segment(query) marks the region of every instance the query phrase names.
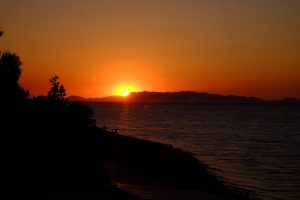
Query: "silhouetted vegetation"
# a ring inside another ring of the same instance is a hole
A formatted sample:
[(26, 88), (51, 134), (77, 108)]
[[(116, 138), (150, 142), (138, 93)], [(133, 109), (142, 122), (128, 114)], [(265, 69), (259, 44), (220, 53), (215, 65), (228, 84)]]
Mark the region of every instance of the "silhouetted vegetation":
[(62, 103), (66, 102), (66, 100), (65, 98), (67, 94), (66, 95), (66, 91), (63, 85), (58, 81), (59, 77), (58, 76), (54, 76), (50, 78), (49, 81), (52, 86), (48, 93), (48, 95), (47, 97), (49, 101), (58, 102), (62, 102)]
[(0, 100), (1, 104), (1, 107), (6, 108), (13, 109), (12, 107), (16, 108), (16, 107), (20, 105), (20, 104), (29, 94), (29, 92), (24, 90), (21, 86), (20, 87), (19, 81), (22, 71), (21, 67), (22, 63), (17, 55), (9, 52), (5, 52), (0, 54), (0, 91), (2, 95), (1, 96)]
[(21, 65), (21, 61), (17, 55), (5, 51), (1, 56), (0, 61), (1, 116), (0, 121), (0, 130), (5, 154), (3, 158), (3, 168), (4, 176), (1, 178), (5, 186), (4, 190), (13, 198), (17, 196), (34, 198), (40, 195), (54, 196), (69, 195), (74, 195), (78, 196), (86, 194), (96, 193), (99, 189), (106, 190), (110, 182), (108, 178), (101, 173), (97, 168), (96, 161), (95, 135), (96, 131), (94, 120), (91, 119), (92, 111), (89, 107), (85, 106), (78, 102), (68, 102), (63, 84), (59, 80), (58, 76), (54, 76), (49, 79), (51, 87), (47, 96), (41, 96), (29, 98), (28, 93), (20, 86), (19, 82), (22, 72)]

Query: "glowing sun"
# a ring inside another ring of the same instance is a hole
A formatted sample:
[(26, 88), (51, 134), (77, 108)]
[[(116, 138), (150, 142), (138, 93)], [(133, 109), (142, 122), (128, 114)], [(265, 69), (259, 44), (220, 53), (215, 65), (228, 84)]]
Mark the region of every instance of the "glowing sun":
[(121, 85), (117, 87), (116, 88), (113, 93), (114, 93), (114, 95), (122, 96), (125, 97), (129, 96), (131, 92), (136, 92), (138, 91), (137, 88), (131, 85), (127, 85), (123, 84), (125, 85)]
[(122, 96), (126, 97), (127, 96), (131, 93), (127, 91), (124, 91), (122, 94)]

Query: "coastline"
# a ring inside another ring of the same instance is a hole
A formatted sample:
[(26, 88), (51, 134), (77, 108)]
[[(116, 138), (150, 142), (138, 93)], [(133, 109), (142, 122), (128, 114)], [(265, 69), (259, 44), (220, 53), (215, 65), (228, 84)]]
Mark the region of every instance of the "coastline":
[(135, 138), (119, 134), (117, 131), (107, 131), (98, 127), (96, 137), (97, 145), (97, 157), (99, 169), (112, 179), (114, 185), (121, 189), (139, 197), (149, 199), (184, 199), (187, 195), (189, 199), (243, 199), (259, 199), (249, 191), (242, 189), (225, 186), (223, 182), (214, 175), (208, 172), (208, 166), (197, 159), (190, 153), (169, 145)]

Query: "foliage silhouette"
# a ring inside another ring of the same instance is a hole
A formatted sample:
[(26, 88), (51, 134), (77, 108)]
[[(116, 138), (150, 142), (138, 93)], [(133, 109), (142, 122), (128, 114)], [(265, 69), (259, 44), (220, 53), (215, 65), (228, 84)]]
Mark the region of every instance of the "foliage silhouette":
[(6, 51), (6, 52), (0, 54), (0, 90), (1, 94), (2, 94), (0, 99), (1, 105), (2, 106), (6, 108), (10, 108), (14, 106), (16, 107), (21, 105), (21, 104), (29, 94), (29, 92), (24, 90), (19, 84), (19, 80), (21, 76), (22, 71), (21, 67), (22, 63), (20, 59), (16, 54), (12, 53)]
[(66, 91), (62, 83), (58, 81), (59, 77), (57, 76), (52, 76), (49, 80), (51, 86), (52, 86), (50, 90), (48, 91), (48, 95), (47, 97), (49, 101), (58, 102), (65, 102), (68, 100), (64, 97), (66, 97)]
[(7, 81), (17, 82), (19, 79), (21, 75), (22, 70), (21, 67), (22, 63), (19, 57), (15, 54), (13, 54), (9, 52), (5, 52), (1, 54), (1, 75), (1, 79)]
[(3, 158), (3, 171), (5, 175), (1, 176), (5, 186), (4, 190), (11, 195), (22, 195), (20, 196), (47, 194), (51, 195), (76, 194), (92, 193), (108, 185), (109, 181), (97, 168), (95, 152), (95, 141), (94, 137), (96, 128), (94, 120), (91, 119), (92, 111), (90, 108), (77, 102), (68, 102), (66, 95), (66, 90), (59, 80), (58, 76), (54, 76), (49, 79), (51, 86), (47, 96), (41, 96), (28, 98), (28, 93), (20, 86), (19, 82), (22, 72), (22, 63), (19, 57), (15, 54), (8, 52), (3, 52), (0, 58), (0, 92), (1, 96), (0, 101), (0, 127), (1, 139), (5, 154)]

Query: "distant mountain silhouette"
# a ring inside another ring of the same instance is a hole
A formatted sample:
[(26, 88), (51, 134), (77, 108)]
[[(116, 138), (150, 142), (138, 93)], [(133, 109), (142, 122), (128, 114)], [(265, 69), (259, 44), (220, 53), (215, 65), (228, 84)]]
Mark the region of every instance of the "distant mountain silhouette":
[(74, 101), (97, 102), (118, 102), (141, 103), (195, 103), (218, 104), (275, 104), (300, 104), (300, 100), (293, 98), (287, 98), (280, 100), (267, 101), (259, 98), (242, 96), (228, 95), (228, 96), (216, 94), (211, 94), (203, 92), (199, 93), (199, 92), (188, 91), (174, 92), (149, 92), (146, 91), (142, 92), (132, 92), (129, 96), (125, 97), (119, 96), (112, 96), (101, 98), (84, 98), (77, 96), (69, 96), (70, 101)]
[(121, 96), (111, 96), (100, 98), (85, 98), (78, 96), (69, 96), (68, 100), (69, 99), (71, 101), (89, 102), (124, 102), (128, 99)]

